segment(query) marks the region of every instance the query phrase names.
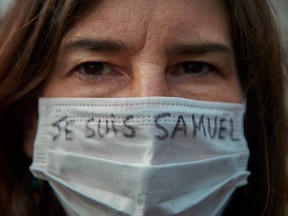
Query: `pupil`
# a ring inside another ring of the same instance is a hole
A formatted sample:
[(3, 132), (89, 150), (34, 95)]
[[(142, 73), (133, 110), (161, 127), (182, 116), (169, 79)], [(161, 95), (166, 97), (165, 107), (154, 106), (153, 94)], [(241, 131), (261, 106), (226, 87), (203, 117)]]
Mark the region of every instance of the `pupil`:
[(183, 68), (186, 73), (201, 73), (203, 70), (203, 64), (199, 63), (195, 63), (187, 62), (188, 63), (184, 63)]
[(87, 63), (83, 65), (83, 71), (85, 74), (94, 75), (101, 74), (104, 68), (104, 64), (102, 63)]

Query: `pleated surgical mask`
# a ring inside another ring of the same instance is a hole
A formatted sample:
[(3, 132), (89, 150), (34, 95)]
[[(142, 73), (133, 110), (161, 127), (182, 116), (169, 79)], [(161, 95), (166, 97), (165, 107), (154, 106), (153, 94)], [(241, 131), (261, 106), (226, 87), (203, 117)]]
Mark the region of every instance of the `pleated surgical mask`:
[(198, 101), (180, 98), (164, 97), (148, 97), (145, 98), (41, 98), (39, 104), (39, 120), (37, 134), (34, 146), (34, 154), (31, 170), (35, 176), (49, 182), (68, 215), (91, 216), (111, 216), (168, 216), (172, 215), (185, 216), (208, 216), (221, 215), (235, 189), (246, 184), (249, 173), (247, 167), (249, 152), (243, 131), (243, 116), (245, 112), (245, 104), (239, 104)]

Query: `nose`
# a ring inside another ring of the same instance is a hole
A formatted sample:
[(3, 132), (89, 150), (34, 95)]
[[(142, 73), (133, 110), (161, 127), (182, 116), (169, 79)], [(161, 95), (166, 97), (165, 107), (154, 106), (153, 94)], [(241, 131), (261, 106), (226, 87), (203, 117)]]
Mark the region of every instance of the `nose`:
[(139, 64), (134, 68), (133, 73), (133, 79), (130, 91), (130, 96), (137, 97), (141, 97), (162, 96), (172, 96), (167, 82), (166, 80), (165, 69), (159, 65), (145, 63), (147, 64)]

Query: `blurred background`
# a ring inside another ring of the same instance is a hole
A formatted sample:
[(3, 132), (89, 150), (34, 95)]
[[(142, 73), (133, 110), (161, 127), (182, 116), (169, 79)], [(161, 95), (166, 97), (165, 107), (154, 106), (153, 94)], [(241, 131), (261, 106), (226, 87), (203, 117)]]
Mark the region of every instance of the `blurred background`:
[[(286, 59), (285, 57), (286, 63), (286, 68), (288, 71), (288, 0), (272, 0), (273, 4), (274, 4), (275, 12), (277, 16), (278, 21), (280, 24), (281, 31), (283, 40), (284, 40), (284, 46), (286, 53)], [(286, 93), (286, 108), (288, 111), (288, 84), (287, 84)], [(287, 83), (288, 83), (288, 76), (287, 78)]]
[(280, 24), (280, 26), (282, 30), (283, 35), (287, 45), (288, 41), (288, 0), (274, 0), (271, 2), (273, 2), (275, 9), (276, 13), (278, 16), (278, 20)]
[[(284, 46), (286, 53), (286, 59), (285, 57), (286, 65), (286, 70), (288, 70), (288, 0), (272, 0), (275, 10), (275, 13), (277, 16), (278, 21), (280, 24), (281, 31), (283, 40), (284, 40)], [(288, 84), (286, 86), (286, 109), (288, 112)], [(288, 76), (286, 80), (288, 82)], [(287, 127), (288, 129), (288, 124)]]
[(0, 0), (0, 17), (2, 17), (8, 6), (13, 0)]

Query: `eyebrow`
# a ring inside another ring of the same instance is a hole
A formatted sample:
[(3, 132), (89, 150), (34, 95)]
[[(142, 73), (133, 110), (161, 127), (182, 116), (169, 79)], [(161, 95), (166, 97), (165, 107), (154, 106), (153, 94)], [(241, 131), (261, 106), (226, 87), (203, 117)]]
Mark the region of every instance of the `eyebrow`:
[(128, 48), (125, 44), (120, 41), (109, 40), (85, 39), (79, 39), (77, 40), (71, 41), (65, 44), (64, 46), (64, 50), (70, 51), (77, 50), (87, 50), (101, 52), (119, 52), (126, 51), (129, 49)]
[(221, 53), (232, 54), (234, 53), (232, 48), (231, 47), (224, 44), (211, 42), (212, 43), (194, 44), (188, 44), (184, 43), (176, 44), (170, 47), (167, 52), (170, 54), (189, 55), (203, 55), (209, 53), (214, 53), (212, 52)]
[[(64, 44), (64, 51), (85, 50), (99, 52), (119, 52), (128, 51), (129, 47), (121, 41), (114, 40), (96, 39), (90, 39), (84, 38), (70, 41)], [(200, 44), (192, 43), (177, 43), (173, 45), (167, 49), (167, 53), (173, 55), (173, 54), (184, 55), (202, 55), (213, 52), (219, 53), (234, 54), (233, 50), (231, 47), (221, 43), (210, 42), (206, 43), (198, 43)]]

